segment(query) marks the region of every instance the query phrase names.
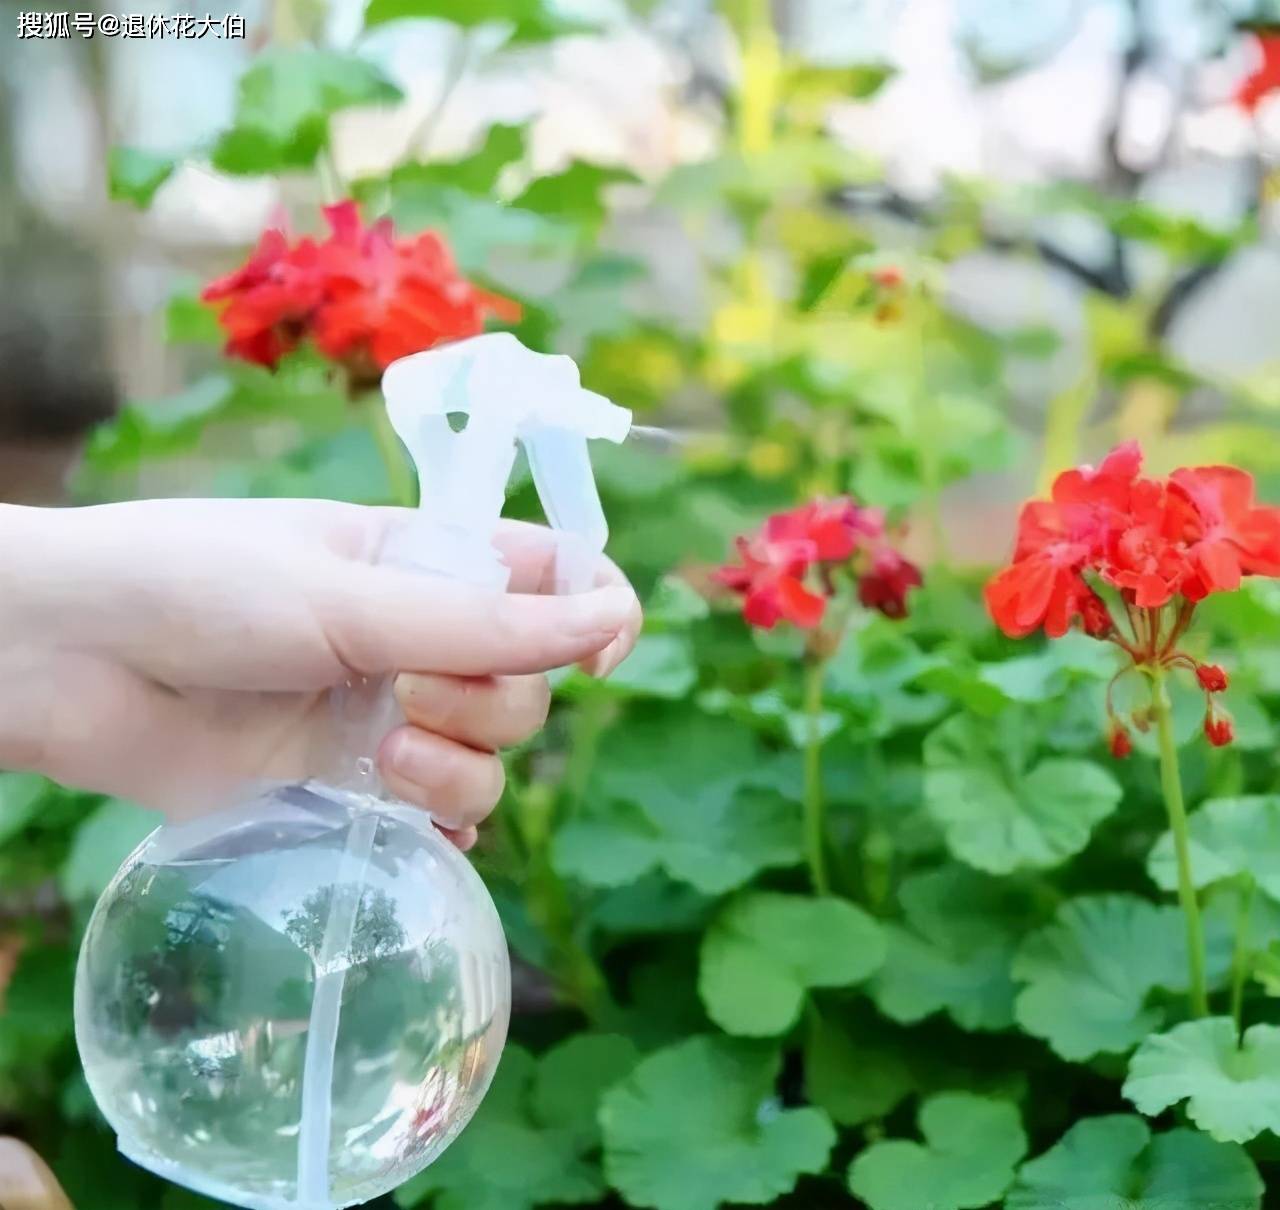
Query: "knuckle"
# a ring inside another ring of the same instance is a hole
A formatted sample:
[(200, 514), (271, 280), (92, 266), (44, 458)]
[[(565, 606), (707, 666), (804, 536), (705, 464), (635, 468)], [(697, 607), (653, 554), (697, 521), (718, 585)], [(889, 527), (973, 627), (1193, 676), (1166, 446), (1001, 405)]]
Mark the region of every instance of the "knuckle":
[(510, 725), (506, 742), (517, 743), (529, 739), (543, 728), (547, 720), (551, 702), (551, 691), (547, 677), (540, 675), (521, 678), (513, 694), (514, 699), (510, 713)]

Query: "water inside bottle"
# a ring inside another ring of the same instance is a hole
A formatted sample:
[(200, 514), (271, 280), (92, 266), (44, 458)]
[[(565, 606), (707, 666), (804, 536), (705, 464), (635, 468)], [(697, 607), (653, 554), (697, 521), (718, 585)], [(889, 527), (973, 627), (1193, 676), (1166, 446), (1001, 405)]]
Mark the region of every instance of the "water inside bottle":
[[(424, 1167), (468, 1120), (487, 1086), (505, 1038), (509, 994), (505, 947), (491, 903), (470, 866), (411, 807), (373, 813), (360, 796), (296, 785), (216, 820), (159, 832), (124, 866), (93, 916), (77, 981), (77, 1031), (87, 1077), (127, 1156), (171, 1179), (254, 1210), (349, 1205), (391, 1189)], [(329, 996), (336, 1025), (316, 1053), (317, 1008)], [(353, 867), (349, 841), (363, 827), (367, 860)], [(333, 917), (349, 905), (341, 949), (333, 953)]]

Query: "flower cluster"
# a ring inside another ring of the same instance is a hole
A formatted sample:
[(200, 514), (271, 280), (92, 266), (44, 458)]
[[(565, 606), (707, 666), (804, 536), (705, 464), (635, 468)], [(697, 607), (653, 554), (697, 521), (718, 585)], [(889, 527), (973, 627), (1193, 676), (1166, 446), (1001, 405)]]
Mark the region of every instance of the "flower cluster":
[(1261, 59), (1253, 71), (1242, 81), (1236, 92), (1235, 98), (1237, 105), (1248, 113), (1255, 113), (1264, 99), (1280, 88), (1280, 33), (1269, 32), (1255, 36), (1254, 43)]
[(888, 542), (882, 512), (861, 507), (845, 496), (829, 501), (815, 501), (769, 517), (757, 534), (736, 539), (739, 562), (716, 569), (715, 580), (742, 597), (744, 618), (749, 624), (769, 630), (781, 619), (802, 628), (813, 629), (822, 622), (828, 602), (838, 591), (837, 574), (843, 570), (855, 577), (860, 603), (896, 619), (905, 615), (908, 590), (922, 583), (919, 570)]
[[(1216, 705), (1214, 696), (1227, 688), (1227, 674), (1216, 665), (1200, 663), (1178, 647), (1199, 601), (1214, 592), (1234, 591), (1247, 575), (1280, 576), (1280, 509), (1255, 505), (1253, 478), (1235, 466), (1182, 468), (1161, 480), (1141, 476), (1142, 454), (1135, 442), (1114, 449), (1098, 468), (1083, 467), (1064, 472), (1054, 482), (1049, 500), (1029, 501), (1020, 516), (1013, 560), (986, 585), (986, 601), (992, 617), (1006, 634), (1020, 638), (1042, 627), (1051, 638), (1063, 635), (1076, 618), (1089, 635), (1116, 643), (1130, 658), (1126, 668), (1164, 669), (1181, 667), (1192, 671), (1206, 696), (1205, 735), (1217, 746), (1233, 739), (1231, 718)], [(1128, 754), (1129, 736), (1111, 710), (1111, 744), (1116, 756)], [(1101, 593), (1107, 589), (1116, 603), (1116, 613)]]
[(445, 242), (435, 232), (398, 240), (388, 218), (366, 227), (353, 200), (324, 209), (330, 235), (320, 241), (305, 237), (292, 242), (281, 229), (266, 230), (247, 262), (240, 269), (207, 285), (201, 296), (205, 302), (219, 305), (219, 321), (227, 336), (226, 354), (272, 368), (287, 353), (309, 338), (323, 355), (346, 368), (354, 383), (372, 381), (395, 359), (445, 342), (481, 333), (487, 316), (514, 320), (520, 311), (512, 302), (481, 290), (459, 275)]

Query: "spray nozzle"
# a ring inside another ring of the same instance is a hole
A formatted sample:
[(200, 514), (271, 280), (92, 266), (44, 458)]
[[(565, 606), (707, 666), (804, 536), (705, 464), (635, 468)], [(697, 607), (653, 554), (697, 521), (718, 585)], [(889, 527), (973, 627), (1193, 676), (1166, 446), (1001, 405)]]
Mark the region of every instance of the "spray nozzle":
[(391, 555), (431, 570), (498, 588), (505, 587), (507, 572), (492, 549), (491, 539), (502, 509), (517, 442), (523, 445), (548, 522), (560, 535), (557, 563), (557, 590), (576, 591), (589, 587), (595, 558), (604, 548), (608, 531), (586, 446), (589, 437), (621, 442), (629, 432), (632, 413), (581, 387), (577, 366), (569, 357), (534, 353), (508, 332), (483, 335), (397, 360), (384, 372), (382, 387), (390, 420), (418, 468), (422, 520)]

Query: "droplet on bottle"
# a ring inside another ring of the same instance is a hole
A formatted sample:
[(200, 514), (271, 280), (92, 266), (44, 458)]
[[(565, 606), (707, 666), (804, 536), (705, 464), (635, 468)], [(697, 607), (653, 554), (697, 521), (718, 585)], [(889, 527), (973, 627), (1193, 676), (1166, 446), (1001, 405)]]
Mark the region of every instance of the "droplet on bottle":
[(368, 757), (360, 757), (356, 763), (356, 768), (359, 775), (366, 778), (372, 775), (374, 771), (374, 761)]

